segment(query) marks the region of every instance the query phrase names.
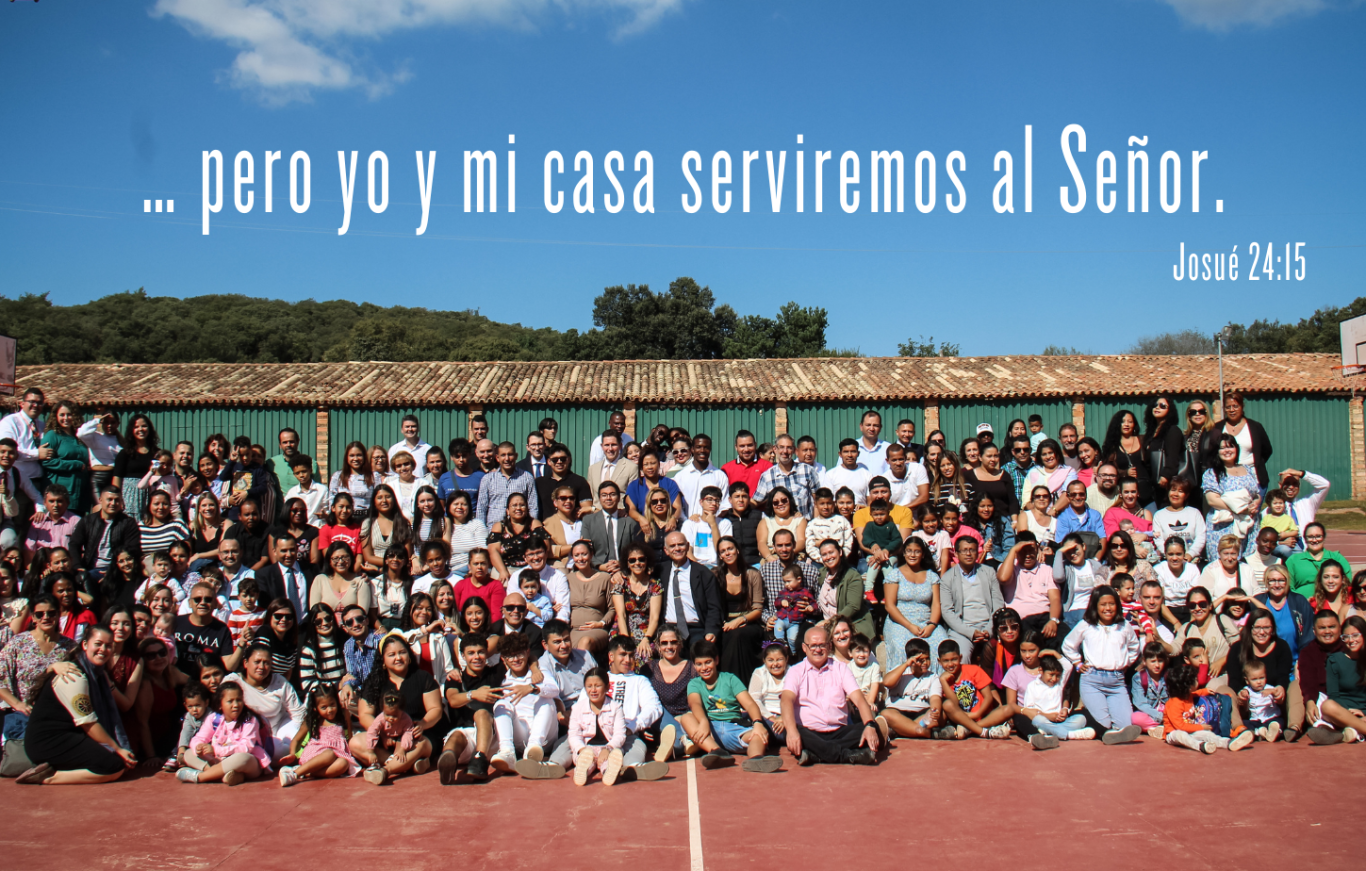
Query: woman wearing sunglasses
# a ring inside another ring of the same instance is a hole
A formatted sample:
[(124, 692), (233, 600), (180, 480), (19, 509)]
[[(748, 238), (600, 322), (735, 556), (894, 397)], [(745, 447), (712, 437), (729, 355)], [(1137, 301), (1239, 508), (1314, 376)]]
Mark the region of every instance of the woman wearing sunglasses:
[(38, 686), (51, 667), (77, 646), (73, 640), (61, 634), (58, 628), (59, 604), (51, 595), (40, 595), (31, 604), (29, 614), (33, 628), (13, 637), (0, 652), (0, 715), (3, 719), (3, 730), (6, 741), (3, 766), (0, 771), (5, 776), (15, 776), (30, 767), (27, 756), (23, 754), (25, 731)]
[(323, 603), (315, 604), (307, 613), (300, 634), (299, 671), (301, 686), (305, 697), (317, 686), (325, 684), (338, 684), (347, 673), (346, 661), (344, 653), (347, 635), (338, 624), (337, 615), (331, 607)]
[(637, 666), (644, 666), (658, 655), (655, 640), (660, 624), (663, 605), (662, 588), (652, 571), (652, 553), (646, 545), (636, 542), (625, 549), (623, 570), (614, 577), (611, 594), (617, 634), (631, 637), (636, 643), (635, 659)]
[(141, 684), (131, 722), (134, 742), (144, 763), (158, 763), (175, 757), (180, 728), (182, 709), (178, 695), (179, 688), (189, 682), (188, 676), (175, 667), (168, 646), (160, 638), (148, 637), (138, 644), (138, 653), (144, 664), (144, 678)]

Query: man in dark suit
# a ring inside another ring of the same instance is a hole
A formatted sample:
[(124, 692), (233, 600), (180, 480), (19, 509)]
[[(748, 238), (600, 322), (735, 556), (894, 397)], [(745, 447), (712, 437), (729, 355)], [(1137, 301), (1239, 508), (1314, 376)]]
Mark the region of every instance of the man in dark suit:
[(659, 577), (664, 593), (664, 610), (665, 622), (676, 625), (685, 647), (702, 638), (715, 643), (720, 639), (723, 614), (721, 590), (716, 576), (704, 566), (688, 558), (688, 543), (682, 533), (675, 531), (667, 535), (664, 548), (667, 559), (661, 564)]
[(546, 442), (540, 431), (533, 431), (527, 437), (526, 444), (527, 454), (515, 466), (530, 474), (535, 478), (539, 478), (551, 473), (546, 456)]
[(595, 567), (610, 573), (618, 571), (626, 548), (641, 537), (639, 524), (620, 508), (621, 492), (617, 484), (610, 480), (602, 483), (598, 489), (600, 509), (586, 516), (582, 523), (582, 536), (592, 541), (594, 547), (592, 561)]
[(297, 563), (298, 541), (293, 537), (286, 534), (273, 538), (271, 548), (272, 562), (256, 572), (255, 576), (265, 605), (277, 598), (286, 598), (292, 603), (300, 617), (309, 609), (309, 583)]

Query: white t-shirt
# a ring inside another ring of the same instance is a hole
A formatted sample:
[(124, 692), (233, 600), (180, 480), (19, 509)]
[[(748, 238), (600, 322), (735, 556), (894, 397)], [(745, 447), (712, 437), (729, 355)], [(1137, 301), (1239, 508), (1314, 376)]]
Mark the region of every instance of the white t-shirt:
[(908, 461), (905, 479), (897, 479), (889, 470), (885, 475), (890, 484), (892, 493), (892, 502), (907, 508), (918, 495), (920, 485), (928, 486), (928, 477), (921, 463)]
[[(718, 562), (716, 546), (711, 526), (704, 521), (694, 521), (690, 519), (683, 522), (680, 530), (692, 548), (692, 559), (714, 569)], [(717, 524), (721, 537), (733, 535), (732, 522), (728, 519), (718, 519)]]
[(765, 715), (769, 717), (781, 717), (781, 703), (780, 698), (783, 687), (782, 681), (773, 677), (766, 667), (760, 665), (754, 671), (749, 682), (748, 691), (751, 697)]
[(931, 697), (942, 696), (942, 686), (939, 676), (931, 671), (919, 676), (913, 675), (909, 669), (904, 671), (900, 680), (894, 685), (888, 685), (888, 707), (914, 714), (927, 710), (931, 705)]
[(1032, 708), (1043, 714), (1051, 714), (1060, 712), (1063, 708), (1063, 698), (1067, 682), (1068, 663), (1064, 668), (1064, 676), (1056, 685), (1050, 686), (1040, 677), (1030, 682), (1019, 700), (1019, 706), (1023, 708)]
[(296, 484), (288, 490), (284, 498), (286, 503), (292, 499), (299, 498), (305, 501), (310, 521), (330, 522), (328, 518), (328, 489), (315, 481), (309, 490), (305, 491), (300, 484)]
[(868, 503), (868, 484), (873, 476), (867, 467), (860, 463), (852, 469), (847, 468), (842, 463), (826, 470), (821, 477), (821, 486), (828, 488), (836, 495), (841, 487), (847, 487), (854, 493), (856, 505), (865, 507)]
[(1165, 560), (1154, 566), (1154, 572), (1156, 579), (1163, 587), (1166, 604), (1180, 606), (1185, 606), (1189, 590), (1199, 582), (1200, 573), (1193, 563), (1187, 563), (1179, 577), (1174, 576)]

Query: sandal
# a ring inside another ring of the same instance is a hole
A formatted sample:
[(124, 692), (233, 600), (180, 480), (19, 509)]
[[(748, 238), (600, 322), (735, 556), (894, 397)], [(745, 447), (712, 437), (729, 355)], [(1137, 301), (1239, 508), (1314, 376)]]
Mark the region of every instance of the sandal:
[(40, 764), (24, 772), (15, 779), (17, 784), (41, 785), (45, 779), (53, 774), (55, 770), (49, 763), (41, 763)]

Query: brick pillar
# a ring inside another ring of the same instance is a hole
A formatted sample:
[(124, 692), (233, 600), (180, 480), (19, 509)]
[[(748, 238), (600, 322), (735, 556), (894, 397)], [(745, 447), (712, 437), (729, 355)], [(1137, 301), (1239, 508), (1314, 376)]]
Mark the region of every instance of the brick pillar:
[(1078, 438), (1086, 436), (1085, 419), (1085, 406), (1084, 401), (1080, 398), (1073, 398), (1072, 403), (1072, 423), (1077, 428)]
[(330, 480), (329, 459), (329, 412), (327, 406), (319, 406), (316, 411), (315, 416), (316, 435), (315, 440), (315, 460), (324, 482)]
[(940, 428), (939, 419), (939, 402), (931, 400), (926, 402), (924, 408), (924, 425), (925, 435), (919, 436), (923, 439), (928, 433)]
[(775, 402), (774, 411), (774, 436), (775, 442), (778, 436), (788, 434), (788, 410), (786, 401)]
[(638, 441), (639, 437), (636, 432), (636, 414), (637, 406), (635, 401), (628, 401), (623, 404), (623, 412), (626, 421), (625, 426), (625, 433), (629, 435), (634, 439)]
[(1352, 499), (1366, 499), (1366, 443), (1364, 439), (1366, 431), (1363, 426), (1363, 399), (1354, 393), (1349, 402), (1350, 457), (1352, 473)]
[(466, 437), (469, 438), (472, 436), (472, 417), (483, 413), (484, 407), (480, 404), (470, 404), (467, 409), (467, 428)]

